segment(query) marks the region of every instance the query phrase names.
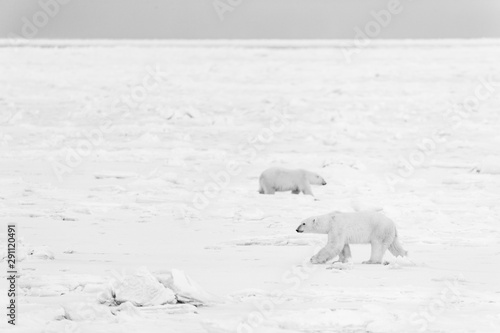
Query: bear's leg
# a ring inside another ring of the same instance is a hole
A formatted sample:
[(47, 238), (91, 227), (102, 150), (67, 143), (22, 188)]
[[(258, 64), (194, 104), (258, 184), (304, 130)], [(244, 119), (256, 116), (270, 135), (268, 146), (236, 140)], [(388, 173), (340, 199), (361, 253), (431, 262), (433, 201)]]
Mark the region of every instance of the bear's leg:
[(314, 196), (311, 189), (310, 184), (306, 182), (304, 187), (301, 190), (304, 195), (309, 195)]
[(344, 248), (342, 250), (339, 255), (339, 260), (334, 262), (340, 262), (344, 263), (348, 262), (351, 258), (351, 254), (349, 244), (345, 244)]
[(316, 255), (311, 258), (311, 263), (316, 264), (322, 264), (335, 257), (341, 252), (343, 248), (343, 244), (334, 244), (329, 242), (326, 246), (319, 251)]
[(258, 192), (261, 194), (265, 194), (264, 186), (264, 182), (262, 178), (262, 175), (259, 179), (259, 188)]
[(376, 242), (372, 242), (371, 245), (371, 256), (369, 260), (368, 261), (364, 261), (363, 264), (381, 264), (383, 256), (388, 248), (388, 245), (384, 243)]
[(299, 194), (300, 192), (301, 191), (297, 188), (296, 188), (292, 190), (292, 194)]
[(261, 184), (264, 194), (275, 194), (275, 191), (274, 187), (271, 186), (267, 184), (263, 183), (264, 184)]

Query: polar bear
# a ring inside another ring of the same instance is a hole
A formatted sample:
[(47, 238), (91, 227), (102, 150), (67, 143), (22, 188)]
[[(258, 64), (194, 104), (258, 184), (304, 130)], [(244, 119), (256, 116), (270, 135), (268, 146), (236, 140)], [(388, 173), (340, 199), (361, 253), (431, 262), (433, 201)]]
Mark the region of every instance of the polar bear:
[(369, 260), (362, 263), (365, 264), (381, 264), (383, 256), (387, 249), (395, 256), (407, 256), (407, 251), (399, 244), (396, 226), (392, 220), (380, 213), (372, 211), (350, 213), (334, 212), (327, 214), (308, 218), (303, 221), (296, 230), (299, 233), (311, 233), (328, 234), (328, 241), (325, 247), (321, 249), (318, 253), (311, 258), (311, 262), (315, 264), (321, 264), (339, 255), (339, 262), (346, 262), (351, 258), (351, 254), (349, 244), (360, 244), (371, 243), (371, 256)]
[(307, 195), (313, 195), (310, 185), (326, 185), (327, 183), (322, 177), (315, 173), (302, 169), (298, 169), (294, 170), (282, 168), (269, 168), (260, 174), (259, 182), (260, 184), (259, 193), (264, 194), (273, 194), (277, 191), (292, 191), (293, 194), (298, 194), (301, 192)]

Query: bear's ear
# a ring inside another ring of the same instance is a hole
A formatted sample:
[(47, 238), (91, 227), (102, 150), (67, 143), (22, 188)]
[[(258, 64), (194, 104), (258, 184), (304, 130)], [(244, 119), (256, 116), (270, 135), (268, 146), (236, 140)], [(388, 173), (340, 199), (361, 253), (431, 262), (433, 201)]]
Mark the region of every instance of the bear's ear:
[(312, 221), (312, 224), (315, 225), (316, 225), (316, 219), (315, 217)]

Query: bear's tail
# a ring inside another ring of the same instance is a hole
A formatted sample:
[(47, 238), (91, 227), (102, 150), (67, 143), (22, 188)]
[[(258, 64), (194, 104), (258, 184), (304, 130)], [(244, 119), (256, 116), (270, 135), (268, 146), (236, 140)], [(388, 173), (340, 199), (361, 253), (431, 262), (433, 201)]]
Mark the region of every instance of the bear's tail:
[(408, 255), (408, 251), (405, 250), (402, 246), (398, 239), (397, 233), (396, 235), (393, 242), (392, 243), (389, 247), (388, 250), (396, 257), (400, 256), (404, 257)]

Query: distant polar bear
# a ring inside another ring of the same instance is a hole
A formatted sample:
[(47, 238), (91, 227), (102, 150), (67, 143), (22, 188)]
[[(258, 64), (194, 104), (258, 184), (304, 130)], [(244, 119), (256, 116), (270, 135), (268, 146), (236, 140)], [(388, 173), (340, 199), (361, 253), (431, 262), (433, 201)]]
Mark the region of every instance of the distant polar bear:
[(396, 227), (393, 221), (380, 213), (370, 211), (349, 213), (335, 212), (319, 216), (307, 218), (300, 224), (296, 231), (300, 233), (313, 233), (328, 234), (328, 241), (325, 247), (320, 250), (316, 255), (311, 258), (311, 262), (317, 264), (324, 263), (339, 255), (339, 262), (346, 262), (351, 258), (351, 254), (349, 244), (360, 244), (371, 243), (371, 256), (369, 260), (362, 263), (365, 264), (381, 264), (384, 255), (387, 249), (395, 256), (406, 256), (408, 251), (405, 251), (399, 242)]
[(273, 194), (277, 191), (292, 191), (293, 194), (298, 194), (301, 192), (307, 195), (313, 195), (310, 185), (326, 185), (327, 183), (322, 177), (315, 173), (302, 169), (298, 169), (294, 170), (282, 168), (269, 168), (262, 173), (259, 178), (260, 186), (259, 193), (264, 194)]

